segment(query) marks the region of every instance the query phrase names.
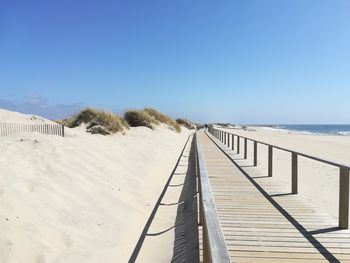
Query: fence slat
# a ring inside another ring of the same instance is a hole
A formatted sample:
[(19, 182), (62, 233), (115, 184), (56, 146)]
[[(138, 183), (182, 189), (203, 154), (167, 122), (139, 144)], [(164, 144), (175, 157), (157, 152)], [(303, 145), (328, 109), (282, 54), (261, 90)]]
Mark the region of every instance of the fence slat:
[(49, 135), (56, 135), (64, 137), (64, 126), (59, 124), (32, 124), (12, 123), (0, 123), (0, 136), (7, 136), (12, 134), (29, 133), (39, 133)]

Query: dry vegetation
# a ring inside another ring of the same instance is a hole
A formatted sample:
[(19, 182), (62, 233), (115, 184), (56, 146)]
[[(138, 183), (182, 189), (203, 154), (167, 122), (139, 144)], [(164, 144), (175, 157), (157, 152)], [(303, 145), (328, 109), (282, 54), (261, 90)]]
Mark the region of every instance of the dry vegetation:
[(150, 115), (154, 117), (158, 122), (163, 123), (169, 126), (174, 128), (178, 133), (179, 131), (180, 133), (181, 129), (180, 125), (171, 118), (167, 116), (153, 108), (145, 108), (144, 111), (148, 113)]
[(157, 125), (159, 124), (157, 120), (147, 112), (142, 110), (129, 110), (124, 114), (124, 118), (127, 123), (131, 126), (133, 127), (144, 126), (149, 128), (154, 129), (155, 125)]
[(189, 129), (195, 129), (195, 125), (187, 119), (179, 119), (175, 120), (153, 108), (146, 108), (142, 110), (130, 110), (125, 113), (123, 118), (114, 113), (92, 108), (86, 108), (69, 119), (59, 120), (57, 122), (66, 126), (72, 128), (85, 124), (87, 125), (87, 131), (105, 135), (122, 131), (129, 128), (129, 126), (134, 127), (144, 126), (153, 129), (158, 125), (163, 124), (168, 125), (172, 129), (178, 132), (181, 132), (181, 125)]
[(135, 127), (140, 126), (144, 126), (149, 128), (154, 129), (156, 125), (158, 125), (161, 123), (165, 124), (179, 132), (181, 131), (181, 128), (174, 120), (160, 112), (152, 108), (146, 108), (143, 110), (131, 110), (127, 111), (124, 115), (124, 119), (127, 121), (130, 126)]
[(90, 132), (94, 133), (105, 134), (103, 135), (119, 132), (129, 128), (129, 127), (126, 121), (116, 114), (107, 111), (99, 110), (91, 108), (86, 108), (71, 118), (66, 120), (65, 125), (71, 128), (77, 127), (84, 123), (87, 124), (87, 128)]
[(186, 127), (188, 129), (196, 129), (196, 125), (187, 119), (182, 119), (180, 118), (176, 120), (177, 123), (182, 126)]

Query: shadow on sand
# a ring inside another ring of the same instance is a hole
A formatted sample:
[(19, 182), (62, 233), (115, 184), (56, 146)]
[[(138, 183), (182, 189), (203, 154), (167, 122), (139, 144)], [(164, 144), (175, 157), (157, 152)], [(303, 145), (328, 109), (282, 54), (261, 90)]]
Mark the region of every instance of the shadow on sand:
[[(128, 262), (135, 262), (147, 236), (159, 236), (173, 229), (175, 232), (175, 238), (173, 246), (173, 256), (171, 262), (191, 262), (195, 263), (199, 262), (199, 247), (198, 224), (197, 198), (196, 185), (196, 179), (195, 146), (194, 140), (191, 141), (189, 138), (186, 143), (168, 180), (162, 191), (142, 232), (138, 241)], [(161, 206), (172, 206), (177, 204), (178, 208), (174, 225), (164, 230), (157, 233), (149, 233), (149, 229), (157, 213), (158, 208)], [(186, 175), (180, 197), (178, 201), (179, 202), (167, 204), (162, 202), (163, 199), (169, 187), (177, 187), (183, 185), (172, 185), (170, 184), (174, 175), (179, 175), (181, 174)], [(190, 140), (191, 142), (189, 161), (188, 159), (188, 168), (186, 173), (177, 173), (175, 172), (179, 166), (187, 166), (187, 164), (180, 164), (181, 160), (184, 156), (184, 152)]]

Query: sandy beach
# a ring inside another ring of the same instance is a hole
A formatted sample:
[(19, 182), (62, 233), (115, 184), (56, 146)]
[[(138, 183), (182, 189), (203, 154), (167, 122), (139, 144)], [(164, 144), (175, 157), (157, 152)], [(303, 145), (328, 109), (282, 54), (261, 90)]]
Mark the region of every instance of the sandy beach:
[[(350, 164), (350, 136), (325, 135), (307, 134), (261, 127), (248, 127), (248, 130), (238, 129), (223, 129), (229, 132), (278, 146), (342, 163)], [(325, 211), (335, 217), (338, 217), (339, 172), (338, 168), (303, 158), (299, 158), (299, 194)], [(287, 185), (290, 185), (291, 179), (291, 154), (280, 150), (274, 150), (274, 168), (273, 166), (274, 177)], [(267, 172), (267, 147), (259, 144), (258, 149), (258, 166), (263, 172)], [(248, 158), (252, 159), (252, 142), (248, 142)], [(243, 140), (241, 140), (241, 149), (243, 149)]]
[[(86, 132), (84, 127), (66, 130), (66, 137), (62, 137), (30, 133), (0, 137), (0, 172), (0, 203), (1, 207), (0, 220), (0, 262), (12, 263), (17, 262), (127, 262), (152, 209), (172, 170), (191, 131), (184, 128), (181, 133), (177, 133), (162, 124), (154, 130), (143, 127), (130, 128), (125, 135), (118, 133), (110, 136), (92, 135)], [(20, 123), (51, 123), (51, 121), (27, 115), (1, 110), (0, 119), (5, 122)], [(171, 255), (172, 251), (164, 251)]]

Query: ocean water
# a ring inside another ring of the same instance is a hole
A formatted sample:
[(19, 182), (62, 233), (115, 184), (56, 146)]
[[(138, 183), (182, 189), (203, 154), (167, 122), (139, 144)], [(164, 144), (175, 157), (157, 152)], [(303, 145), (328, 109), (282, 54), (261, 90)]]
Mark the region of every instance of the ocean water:
[(344, 135), (350, 135), (350, 125), (274, 125), (269, 127), (280, 129), (292, 131), (296, 131), (308, 133), (323, 134)]

